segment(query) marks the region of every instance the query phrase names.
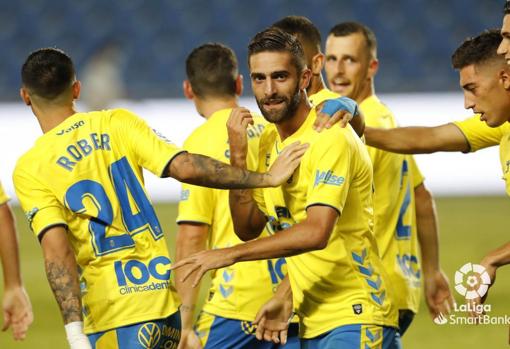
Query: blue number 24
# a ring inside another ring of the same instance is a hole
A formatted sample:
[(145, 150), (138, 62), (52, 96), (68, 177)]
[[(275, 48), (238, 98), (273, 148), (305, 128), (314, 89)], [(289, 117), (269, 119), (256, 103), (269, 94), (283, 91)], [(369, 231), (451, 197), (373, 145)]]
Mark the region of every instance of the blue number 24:
[[(91, 217), (89, 227), (92, 237), (92, 244), (96, 255), (100, 256), (120, 250), (133, 247), (134, 243), (132, 235), (148, 230), (156, 240), (163, 236), (159, 221), (152, 206), (126, 158), (124, 157), (110, 165), (110, 172), (112, 181), (120, 206), (123, 223), (128, 233), (114, 236), (106, 237), (106, 229), (112, 225), (114, 216), (111, 202), (103, 186), (98, 182), (91, 180), (81, 180), (70, 187), (65, 194), (65, 205), (72, 211), (79, 214), (83, 214), (87, 211), (84, 204), (84, 199), (89, 199), (97, 209), (97, 217)], [(133, 212), (129, 199), (130, 195), (138, 209), (137, 213)]]

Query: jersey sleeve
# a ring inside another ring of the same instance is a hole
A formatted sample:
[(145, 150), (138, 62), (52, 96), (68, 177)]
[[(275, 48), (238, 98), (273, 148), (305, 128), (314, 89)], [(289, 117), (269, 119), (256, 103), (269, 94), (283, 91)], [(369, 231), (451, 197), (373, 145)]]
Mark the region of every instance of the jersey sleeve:
[(414, 156), (409, 156), (408, 160), (411, 172), (411, 177), (413, 188), (417, 187), (423, 183), (425, 178), (424, 177), (419, 168), (414, 158)]
[(149, 127), (145, 121), (136, 115), (126, 110), (117, 110), (112, 117), (112, 123), (115, 129), (121, 130), (118, 137), (128, 144), (128, 148), (135, 156), (139, 165), (156, 175), (162, 177), (165, 169), (174, 157), (185, 151), (174, 144), (157, 131)]
[(2, 186), (1, 181), (0, 184), (0, 205), (2, 205), (6, 203), (10, 199), (8, 195), (5, 192)]
[(67, 225), (63, 206), (49, 188), (39, 181), (33, 175), (16, 167), (13, 177), (17, 197), (19, 198), (23, 210), (29, 222), (31, 228), (35, 235), (39, 237), (44, 231), (53, 226), (60, 225)]
[(349, 190), (352, 155), (352, 150), (347, 141), (344, 135), (338, 138), (338, 133), (330, 132), (335, 130), (328, 130), (326, 135), (322, 135), (320, 142), (313, 143), (308, 160), (308, 169), (310, 176), (309, 185), (307, 191), (307, 196), (306, 207), (314, 205), (326, 205), (332, 207), (341, 213), (343, 209), (347, 196)]
[(502, 130), (502, 126), (494, 128), (489, 127), (485, 122), (481, 121), (479, 116), (475, 115), (465, 120), (452, 122), (457, 126), (463, 134), (468, 142), (470, 147), (470, 152), (474, 152), (489, 147), (494, 146), (499, 144), (503, 135)]

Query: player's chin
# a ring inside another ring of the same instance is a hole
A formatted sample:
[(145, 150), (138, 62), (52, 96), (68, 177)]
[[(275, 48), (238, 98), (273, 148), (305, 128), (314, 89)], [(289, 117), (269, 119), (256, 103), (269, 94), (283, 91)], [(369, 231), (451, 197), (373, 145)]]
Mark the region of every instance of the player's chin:
[(506, 118), (502, 117), (493, 116), (489, 116), (485, 114), (482, 114), (481, 119), (481, 120), (486, 122), (486, 123), (489, 127), (494, 128), (498, 127), (502, 125), (507, 121), (508, 121)]

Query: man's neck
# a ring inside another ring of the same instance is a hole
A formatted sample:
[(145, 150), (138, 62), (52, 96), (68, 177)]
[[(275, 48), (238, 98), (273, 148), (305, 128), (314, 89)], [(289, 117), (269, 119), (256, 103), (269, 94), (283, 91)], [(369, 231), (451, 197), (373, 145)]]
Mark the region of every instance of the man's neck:
[(203, 98), (205, 99), (195, 98), (194, 100), (195, 106), (198, 113), (206, 119), (208, 119), (217, 111), (230, 108), (234, 108), (238, 107), (238, 102), (237, 97), (228, 97), (226, 98)]
[(313, 76), (307, 89), (307, 93), (309, 97), (317, 93), (326, 88), (326, 87), (322, 74), (318, 74), (320, 75), (315, 75)]
[(43, 132), (46, 133), (57, 126), (63, 122), (68, 118), (78, 112), (75, 109), (74, 103), (70, 105), (60, 106), (51, 105), (51, 106), (46, 105), (44, 106), (38, 106), (31, 104), (32, 110), (38, 121)]
[(358, 105), (360, 104), (367, 99), (375, 94), (374, 84), (373, 81), (370, 81), (361, 92), (357, 98), (356, 99), (356, 103), (357, 101)]
[(301, 93), (301, 99), (297, 109), (294, 114), (291, 118), (275, 125), (282, 141), (284, 140), (293, 134), (302, 126), (311, 110), (312, 107), (305, 93)]

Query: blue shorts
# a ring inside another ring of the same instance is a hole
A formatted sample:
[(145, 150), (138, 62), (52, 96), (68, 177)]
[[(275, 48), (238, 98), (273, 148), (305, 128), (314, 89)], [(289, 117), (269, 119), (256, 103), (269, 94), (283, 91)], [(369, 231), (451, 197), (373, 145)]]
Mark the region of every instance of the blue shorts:
[(235, 320), (213, 315), (202, 311), (197, 322), (195, 330), (202, 343), (204, 349), (240, 349), (244, 348), (257, 349), (273, 349), (277, 348), (294, 349), (300, 349), (300, 344), (298, 334), (298, 324), (292, 324), (289, 328), (287, 344), (283, 346), (257, 339), (255, 335), (256, 327), (249, 321)]
[(88, 337), (93, 349), (173, 349), (177, 348), (180, 338), (181, 324), (180, 313), (176, 312), (167, 318), (144, 322), (113, 329), (88, 335)]
[(309, 339), (301, 339), (301, 349), (361, 349), (401, 349), (402, 347), (399, 334), (396, 328), (373, 325), (346, 325), (337, 328), (320, 336)]

